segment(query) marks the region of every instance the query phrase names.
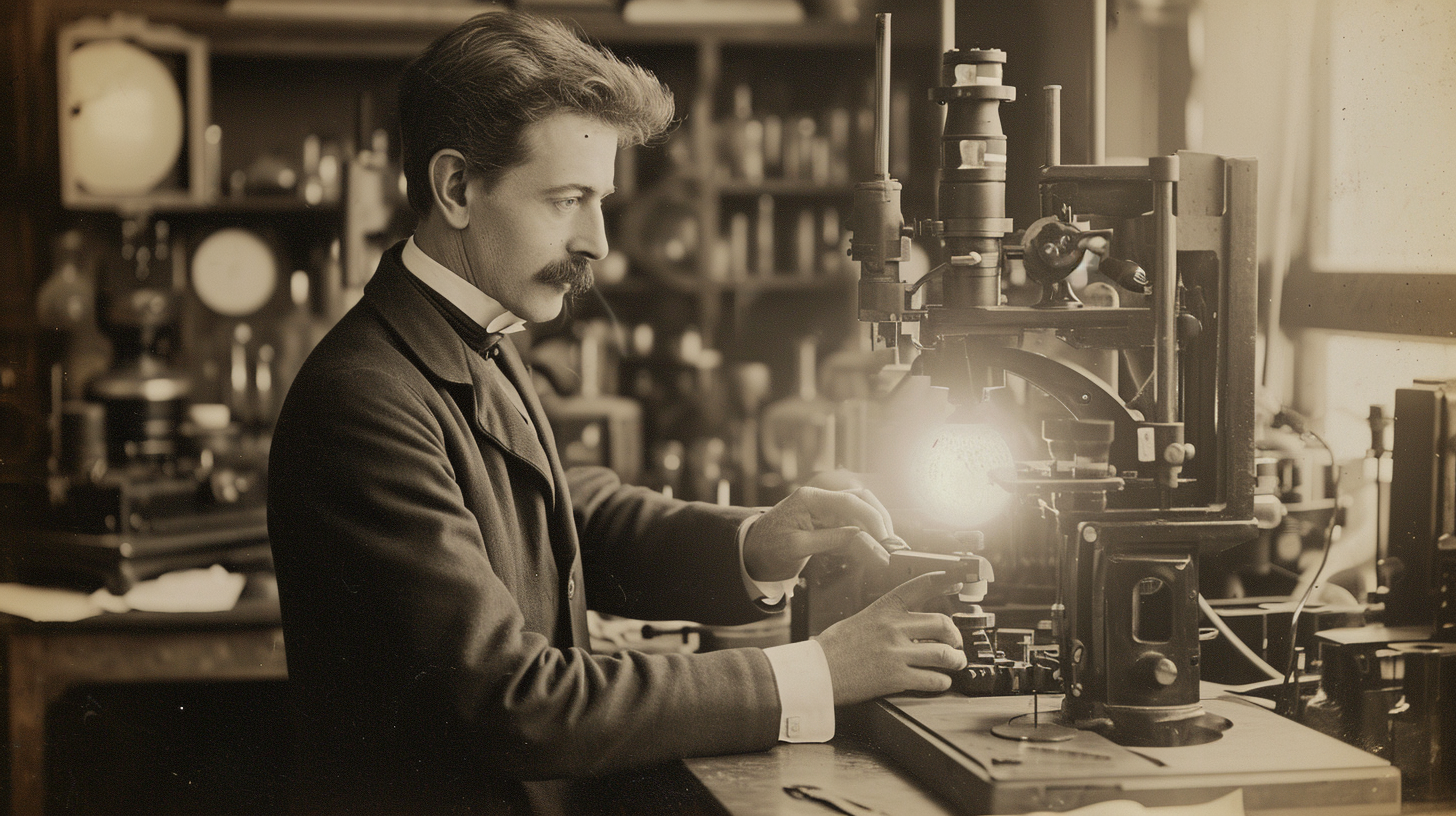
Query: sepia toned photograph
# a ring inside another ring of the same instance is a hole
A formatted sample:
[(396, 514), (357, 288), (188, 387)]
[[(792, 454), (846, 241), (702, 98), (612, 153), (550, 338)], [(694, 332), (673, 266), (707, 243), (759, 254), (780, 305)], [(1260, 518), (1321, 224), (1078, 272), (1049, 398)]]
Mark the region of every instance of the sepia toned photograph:
[(0, 18), (0, 728), (0, 813), (15, 816), (1046, 816), (1456, 816), (1456, 228), (1456, 3), (1424, 0), (5, 0)]

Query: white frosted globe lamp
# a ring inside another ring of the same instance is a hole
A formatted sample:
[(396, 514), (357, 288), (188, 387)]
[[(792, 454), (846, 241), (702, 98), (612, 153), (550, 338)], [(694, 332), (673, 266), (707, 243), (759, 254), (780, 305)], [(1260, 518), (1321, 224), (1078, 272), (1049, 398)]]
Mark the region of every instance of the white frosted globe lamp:
[(934, 429), (912, 453), (911, 474), (921, 507), (934, 520), (958, 530), (974, 529), (990, 521), (1004, 510), (1010, 499), (1010, 494), (991, 479), (990, 472), (999, 469), (1011, 469), (1014, 465), (1010, 449), (1001, 433), (989, 424), (950, 421)]

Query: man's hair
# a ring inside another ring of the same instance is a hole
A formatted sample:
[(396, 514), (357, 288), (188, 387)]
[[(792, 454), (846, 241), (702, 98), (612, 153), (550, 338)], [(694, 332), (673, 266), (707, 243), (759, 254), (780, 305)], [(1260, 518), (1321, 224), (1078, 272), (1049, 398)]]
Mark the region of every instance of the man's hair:
[(551, 20), (508, 11), (479, 14), (437, 40), (404, 68), (399, 87), (399, 110), (403, 167), (411, 205), (422, 217), (433, 205), (428, 163), (437, 152), (450, 147), (463, 153), (468, 169), (482, 176), (489, 187), (505, 170), (527, 160), (522, 135), (527, 126), (558, 113), (574, 113), (590, 117), (616, 129), (622, 146), (645, 144), (666, 133), (674, 114), (672, 92), (649, 72), (579, 38), (565, 26)]

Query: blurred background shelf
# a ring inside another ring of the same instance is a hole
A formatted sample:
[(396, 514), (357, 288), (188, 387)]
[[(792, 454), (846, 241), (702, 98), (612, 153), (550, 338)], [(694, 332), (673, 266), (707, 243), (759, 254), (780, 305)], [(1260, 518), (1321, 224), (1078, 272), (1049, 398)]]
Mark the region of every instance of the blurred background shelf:
[[(16, 250), (0, 261), (0, 296), (15, 307), (0, 312), (0, 345), (11, 361), (4, 411), (18, 430), (0, 441), (0, 483), (44, 483), (57, 401), (84, 399), (85, 374), (63, 339), (78, 328), (39, 332), (36, 293), (75, 271), (98, 309), (84, 335), (98, 338), (88, 366), (104, 366), (115, 329), (104, 305), (133, 298), (138, 289), (168, 293), (167, 324), (155, 327), (170, 365), (195, 386), (191, 401), (226, 405), (232, 422), (263, 449), (292, 372), (315, 340), (356, 301), (383, 250), (412, 233), (415, 217), (405, 200), (397, 140), (396, 84), (404, 63), (460, 21), (501, 6), (463, 0), (412, 3), (365, 0), (24, 0), (0, 12), (0, 22), (16, 44), (5, 133), (18, 146), (18, 185), (6, 188), (4, 238)], [(933, 199), (934, 155), (911, 155), (911, 143), (932, 141), (939, 110), (918, 89), (932, 85), (939, 61), (939, 8), (917, 0), (850, 3), (804, 2), (801, 23), (627, 22), (620, 2), (538, 3), (522, 0), (511, 5), (565, 21), (589, 38), (650, 69), (675, 92), (677, 124), (663, 143), (621, 151), (615, 193), (603, 207), (613, 254), (597, 266), (597, 296), (577, 300), (563, 319), (531, 329), (536, 356), (561, 359), (560, 398), (599, 393), (637, 399), (643, 406), (642, 456), (649, 465), (665, 446), (681, 445), (684, 461), (744, 432), (736, 416), (801, 392), (804, 342), (816, 350), (809, 367), (857, 345), (847, 228), (854, 181), (869, 177), (876, 11), (894, 12), (895, 112), (891, 170), (906, 182), (906, 218), (928, 217)], [(123, 195), (54, 195), (54, 180), (64, 164), (63, 64), (80, 41), (118, 36), (122, 30), (190, 46), (189, 64), (152, 49), (179, 84), (190, 123), (175, 168), (153, 188)], [(259, 286), (247, 309), (221, 313), (200, 294), (195, 260), (219, 233), (254, 249), (242, 273)], [(755, 494), (761, 463), (723, 463), (733, 489), (678, 487), (678, 496), (739, 501)], [(590, 386), (581, 370), (590, 354), (608, 355)]]
[[(288, 0), (144, 0), (128, 5), (127, 12), (174, 25), (207, 37), (214, 53), (309, 57), (407, 59), (415, 55), (437, 36), (473, 15), (503, 8), (493, 3), (459, 2), (394, 3), (390, 2), (292, 2)], [(873, 16), (850, 23), (812, 18), (796, 24), (627, 23), (617, 11), (563, 9), (558, 7), (530, 11), (571, 21), (593, 39), (607, 45), (658, 44), (693, 44), (711, 40), (727, 44), (748, 44), (783, 47), (821, 47), (858, 48), (873, 43)], [(117, 10), (117, 3), (102, 0), (60, 0), (52, 5), (67, 16), (105, 15)], [(919, 24), (907, 19), (901, 31), (909, 40), (932, 42), (935, 34), (927, 15)]]

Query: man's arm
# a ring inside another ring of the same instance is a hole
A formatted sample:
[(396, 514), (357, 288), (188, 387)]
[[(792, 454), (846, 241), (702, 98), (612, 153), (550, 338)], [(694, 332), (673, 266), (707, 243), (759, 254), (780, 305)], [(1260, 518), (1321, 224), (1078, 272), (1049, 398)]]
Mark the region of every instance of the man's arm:
[[(653, 491), (621, 486), (613, 472), (600, 468), (575, 468), (570, 473), (577, 520), (585, 550), (583, 557), (592, 608), (609, 613), (651, 619), (688, 619), (711, 624), (744, 623), (784, 609), (792, 592), (792, 580), (761, 582), (752, 579), (742, 556), (747, 533), (762, 516), (759, 511), (670, 500)], [(780, 711), (778, 739), (784, 742), (823, 742), (833, 737), (835, 729), (834, 695), (826, 657), (817, 642), (809, 641), (765, 649), (772, 668)], [(737, 523), (730, 538), (725, 521)]]
[(671, 499), (647, 488), (622, 485), (614, 472), (604, 468), (574, 468), (567, 473), (581, 548), (589, 603), (596, 611), (651, 620), (688, 619), (710, 625), (732, 625), (753, 622), (783, 608), (782, 600), (774, 605), (759, 604), (742, 581), (742, 560), (739, 534), (745, 520), (757, 514), (754, 510)]
[(489, 555), (540, 532), (526, 472), (491, 449), (485, 452), (493, 482), (480, 485), (502, 500), (500, 519), (485, 519), (469, 509), (459, 485), (460, 441), (449, 401), (372, 370), (344, 370), (296, 383), (276, 436), (270, 480), (270, 517), (292, 676), (328, 727), (365, 730), (374, 738), (405, 741), (393, 749), (428, 754), (432, 745), (448, 745), (498, 773), (534, 778), (584, 774), (644, 765), (682, 756), (759, 751), (773, 744), (778, 732), (777, 704), (769, 661), (758, 649), (685, 656), (628, 654), (617, 657), (593, 656), (581, 648), (555, 649), (544, 634), (528, 629), (520, 604), (531, 603), (532, 570), (555, 570), (544, 562), (497, 560)]
[[(798, 490), (749, 524), (748, 511), (671, 500), (640, 488), (623, 488), (609, 470), (591, 469), (577, 472), (573, 495), (581, 491), (576, 517), (584, 542), (595, 542), (611, 555), (590, 555), (590, 563), (614, 565), (616, 571), (596, 569), (597, 577), (614, 589), (604, 597), (609, 604), (630, 599), (649, 601), (636, 607), (610, 607), (605, 610), (636, 617), (702, 620), (702, 608), (724, 608), (723, 599), (737, 597), (742, 589), (755, 598), (751, 583), (792, 579), (812, 554), (834, 550), (853, 552), (870, 563), (883, 564), (889, 560), (884, 544), (904, 546), (892, 530), (889, 514), (874, 495), (840, 474), (830, 474)], [(914, 611), (935, 596), (958, 588), (951, 576), (938, 573), (905, 583), (860, 613), (828, 629), (813, 643), (780, 647), (771, 657), (781, 707), (779, 739), (793, 741), (822, 741), (833, 736), (833, 707), (902, 691), (944, 691), (951, 683), (946, 671), (965, 666), (960, 634), (945, 615)], [(740, 520), (738, 542), (729, 548), (724, 525), (713, 518)], [(654, 591), (674, 600), (671, 606), (653, 606)], [(625, 579), (632, 592), (620, 592)], [(633, 542), (649, 542), (639, 550)]]

